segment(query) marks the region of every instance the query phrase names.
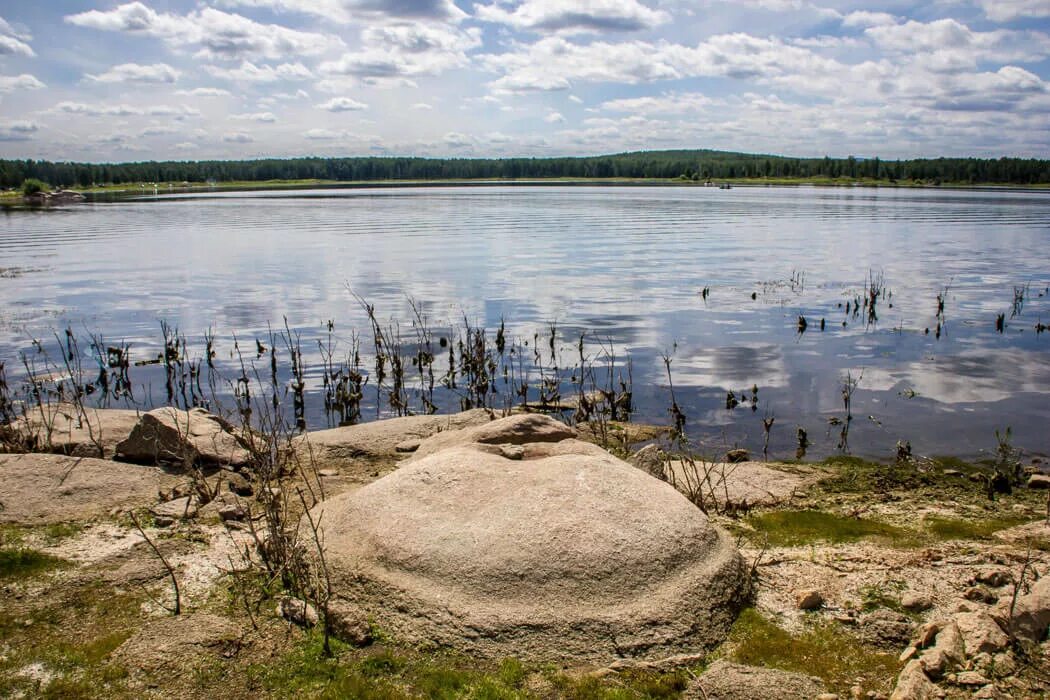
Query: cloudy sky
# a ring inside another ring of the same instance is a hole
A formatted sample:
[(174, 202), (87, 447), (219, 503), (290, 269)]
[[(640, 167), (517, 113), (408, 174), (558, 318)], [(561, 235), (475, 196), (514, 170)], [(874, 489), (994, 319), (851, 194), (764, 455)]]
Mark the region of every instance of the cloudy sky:
[(913, 4), (891, 0), (408, 0), (57, 0), (17, 2), (0, 1), (0, 156), (101, 161), (312, 155), (388, 155), (474, 156), (596, 154), (640, 149), (709, 148), (806, 156), (880, 156), (886, 158), (946, 155), (1050, 157), (1050, 0), (939, 0)]

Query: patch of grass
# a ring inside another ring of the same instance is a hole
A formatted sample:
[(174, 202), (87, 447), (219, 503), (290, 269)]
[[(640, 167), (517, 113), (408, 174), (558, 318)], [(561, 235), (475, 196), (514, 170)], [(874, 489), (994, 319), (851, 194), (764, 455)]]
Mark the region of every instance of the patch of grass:
[(925, 519), (924, 524), (927, 531), (940, 540), (989, 540), (994, 532), (1029, 522), (1029, 518), (1020, 517), (983, 519), (965, 519), (938, 517), (931, 516)]
[(749, 665), (775, 668), (819, 677), (834, 691), (844, 692), (860, 679), (866, 688), (885, 691), (899, 668), (895, 655), (878, 652), (865, 645), (832, 622), (822, 621), (811, 624), (799, 634), (791, 634), (752, 608), (742, 611), (731, 632), (728, 643), (732, 660)]
[(63, 567), (69, 565), (66, 560), (48, 555), (35, 550), (21, 547), (0, 548), (0, 580), (21, 579), (31, 577), (52, 569)]
[(794, 546), (820, 542), (837, 543), (852, 542), (864, 539), (887, 539), (897, 543), (906, 543), (913, 538), (913, 534), (904, 529), (874, 520), (844, 517), (825, 512), (812, 510), (796, 511), (773, 511), (752, 516), (748, 521), (759, 534), (767, 538), (770, 546)]

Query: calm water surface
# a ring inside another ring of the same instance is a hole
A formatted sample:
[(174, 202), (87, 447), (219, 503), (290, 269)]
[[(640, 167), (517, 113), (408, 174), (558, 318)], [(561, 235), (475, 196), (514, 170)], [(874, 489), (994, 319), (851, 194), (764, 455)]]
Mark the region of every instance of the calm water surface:
[[(347, 352), (354, 329), (361, 331), (363, 351), (372, 343), (364, 315), (349, 289), (375, 305), (380, 320), (395, 320), (411, 335), (410, 297), (419, 300), (436, 329), (469, 320), (494, 330), (505, 317), (510, 338), (531, 342), (555, 321), (563, 366), (571, 365), (580, 333), (587, 332), (589, 354), (602, 342), (631, 357), (637, 419), (667, 423), (670, 399), (661, 355), (669, 355), (678, 402), (687, 416), (689, 433), (712, 452), (737, 444), (761, 448), (764, 418), (774, 417), (770, 453), (791, 457), (799, 425), (808, 430), (812, 457), (837, 451), (840, 431), (828, 421), (843, 417), (842, 384), (847, 371), (858, 378), (849, 443), (854, 453), (888, 458), (898, 440), (910, 440), (916, 453), (976, 456), (995, 447), (994, 430), (1012, 426), (1015, 443), (1035, 453), (1050, 453), (1050, 333), (1036, 333), (1039, 323), (1050, 323), (1050, 195), (1036, 192), (793, 188), (593, 187), (494, 187), (220, 193), (92, 203), (51, 211), (6, 210), (0, 217), (0, 357), (17, 381), (20, 353), (71, 324), (75, 332), (130, 342), (133, 361), (158, 354), (160, 319), (179, 327), (199, 356), (207, 328), (215, 331), (220, 363), (229, 363), (233, 335), (249, 340), (287, 322), (301, 337), (308, 368), (307, 412), (311, 427), (324, 427), (317, 344), (332, 319), (338, 354)], [(844, 312), (872, 276), (882, 276), (891, 295), (879, 303), (877, 324)], [(139, 400), (163, 401), (163, 382), (152, 368), (132, 368)], [(749, 394), (758, 387), (759, 405), (726, 410), (726, 391)], [(942, 333), (936, 338), (937, 294), (947, 287)], [(366, 418), (376, 416), (375, 391), (367, 391)], [(1028, 288), (1021, 308), (1014, 309), (1015, 286)], [(1003, 334), (995, 330), (999, 313), (1006, 314)], [(808, 319), (807, 332), (798, 334), (798, 316)], [(455, 408), (456, 397), (444, 396), (443, 409)]]

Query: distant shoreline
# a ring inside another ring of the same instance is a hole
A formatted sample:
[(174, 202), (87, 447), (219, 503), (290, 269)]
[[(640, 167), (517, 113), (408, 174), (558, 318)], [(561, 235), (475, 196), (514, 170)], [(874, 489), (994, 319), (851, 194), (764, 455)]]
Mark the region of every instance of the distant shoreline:
[[(136, 183), (84, 188), (74, 187), (69, 189), (83, 194), (98, 195), (110, 194), (121, 197), (163, 194), (196, 194), (201, 193), (273, 190), (334, 189), (377, 189), (438, 187), (561, 186), (662, 187), (717, 188), (724, 185), (735, 187), (806, 187), (917, 189), (984, 191), (1050, 191), (1050, 183), (1028, 185), (1004, 183), (965, 183), (945, 182), (938, 184), (924, 182), (845, 178), (725, 178), (706, 182), (674, 178), (557, 178), (393, 180), (350, 180), (346, 181), (306, 179), (300, 180), (235, 181), (208, 183)], [(23, 197), (20, 191), (0, 192), (0, 204), (22, 204)]]

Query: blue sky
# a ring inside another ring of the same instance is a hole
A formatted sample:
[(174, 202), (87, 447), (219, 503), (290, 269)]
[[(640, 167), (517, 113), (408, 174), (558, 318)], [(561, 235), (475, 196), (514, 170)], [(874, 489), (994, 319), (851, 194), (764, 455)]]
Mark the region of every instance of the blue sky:
[(641, 149), (708, 148), (807, 156), (1050, 156), (1050, 0), (943, 0), (928, 2), (801, 0), (466, 0), (50, 0), (43, 2), (1, 1), (0, 6), (0, 156), (100, 161), (314, 155), (542, 156), (592, 154)]

